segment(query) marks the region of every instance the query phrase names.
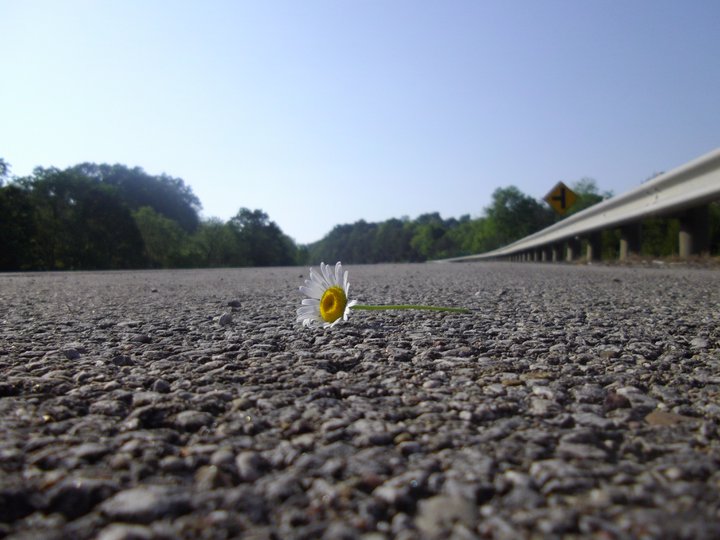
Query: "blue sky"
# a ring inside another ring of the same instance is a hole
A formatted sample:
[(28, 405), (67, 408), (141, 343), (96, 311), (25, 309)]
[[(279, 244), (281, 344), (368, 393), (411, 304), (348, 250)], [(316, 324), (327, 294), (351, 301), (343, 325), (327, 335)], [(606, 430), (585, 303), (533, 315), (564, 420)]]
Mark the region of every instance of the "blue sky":
[(204, 217), (231, 218), (241, 207), (260, 208), (299, 244), (319, 240), (337, 224), (380, 220), (437, 211), (444, 217), (480, 216), (497, 187), (515, 186), (540, 200), (559, 179), (569, 184), (589, 175), (601, 189), (621, 194), (659, 171), (669, 170), (720, 146), (720, 3), (716, 0), (449, 1), (367, 0), (346, 1), (0, 0), (0, 153), (16, 175), (28, 175), (35, 166), (64, 168), (82, 162), (119, 163), (182, 178), (202, 201)]

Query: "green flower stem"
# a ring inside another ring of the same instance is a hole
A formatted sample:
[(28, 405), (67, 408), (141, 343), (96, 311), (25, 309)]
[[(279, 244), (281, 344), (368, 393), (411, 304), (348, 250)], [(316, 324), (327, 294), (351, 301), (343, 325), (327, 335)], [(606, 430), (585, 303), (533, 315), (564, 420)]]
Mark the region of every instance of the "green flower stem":
[(420, 305), (365, 305), (357, 304), (350, 307), (352, 309), (372, 311), (389, 310), (420, 310), (439, 311), (461, 313), (471, 313), (470, 309), (463, 308)]

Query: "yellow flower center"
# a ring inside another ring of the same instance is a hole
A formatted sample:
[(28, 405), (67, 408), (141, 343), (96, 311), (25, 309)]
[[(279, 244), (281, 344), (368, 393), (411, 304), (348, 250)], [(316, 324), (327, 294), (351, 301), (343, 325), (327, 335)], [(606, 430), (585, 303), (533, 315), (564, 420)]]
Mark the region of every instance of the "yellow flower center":
[(325, 291), (320, 302), (320, 312), (322, 319), (328, 323), (332, 323), (342, 316), (343, 316), (347, 303), (347, 298), (343, 289), (338, 286), (333, 286)]

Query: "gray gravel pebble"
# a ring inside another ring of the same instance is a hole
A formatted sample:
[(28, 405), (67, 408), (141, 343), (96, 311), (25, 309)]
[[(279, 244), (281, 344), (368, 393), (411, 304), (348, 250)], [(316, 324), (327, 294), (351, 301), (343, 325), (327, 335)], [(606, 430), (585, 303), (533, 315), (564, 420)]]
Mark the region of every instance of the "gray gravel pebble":
[(467, 306), (476, 311), (469, 315), (416, 312), (352, 312), (350, 321), (329, 330), (302, 328), (294, 322), (305, 268), (88, 273), (0, 274), (0, 514), (0, 538), (200, 539), (346, 538), (350, 539), (685, 538), (720, 538), (720, 271), (685, 267), (560, 266), (481, 263), (450, 265), (384, 265), (349, 267), (352, 295), (365, 303), (417, 303)]
[(175, 516), (189, 511), (191, 507), (189, 495), (176, 489), (151, 485), (133, 488), (119, 492), (106, 500), (101, 504), (100, 509), (108, 518), (114, 521), (137, 523), (148, 523), (164, 517)]

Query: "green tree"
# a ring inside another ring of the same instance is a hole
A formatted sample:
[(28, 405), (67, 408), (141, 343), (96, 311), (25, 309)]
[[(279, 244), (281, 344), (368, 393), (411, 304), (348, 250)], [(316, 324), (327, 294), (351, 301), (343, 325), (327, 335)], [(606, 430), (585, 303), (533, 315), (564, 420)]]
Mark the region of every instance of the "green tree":
[(241, 208), (236, 215), (229, 222), (238, 235), (241, 248), (247, 255), (248, 266), (267, 266), (290, 265), (294, 264), (296, 255), (295, 242), (282, 232), (275, 222), (271, 221), (266, 213), (261, 210), (250, 210), (246, 208)]
[(355, 261), (376, 262), (374, 259), (375, 245), (375, 241), (377, 229), (377, 224), (373, 223), (369, 223), (364, 220), (360, 220), (354, 224), (350, 231), (347, 248), (348, 252), (347, 261)]
[(141, 167), (130, 168), (119, 164), (112, 165), (104, 164), (84, 163), (73, 167), (69, 171), (101, 183), (115, 187), (119, 195), (128, 207), (134, 211), (146, 206), (152, 208), (156, 212), (176, 222), (188, 233), (193, 232), (199, 225), (198, 213), (202, 207), (200, 201), (182, 179), (176, 178), (163, 174), (159, 176), (148, 175)]
[(408, 225), (409, 221), (406, 217), (404, 220), (393, 218), (379, 224), (376, 232), (374, 244), (373, 262), (406, 262), (414, 260), (413, 253), (410, 243), (414, 233)]
[(491, 205), (486, 209), (486, 216), (492, 223), (496, 235), (491, 249), (503, 246), (540, 230), (553, 223), (554, 217), (551, 210), (529, 196), (524, 194), (515, 185), (505, 188), (498, 188), (493, 192)]
[(10, 169), (10, 167), (8, 163), (2, 158), (0, 158), (0, 187), (4, 186), (4, 182), (9, 175)]
[(678, 239), (680, 228), (680, 221), (676, 218), (672, 218), (652, 217), (642, 221), (640, 234), (641, 242), (640, 255), (658, 257), (677, 255), (678, 251)]
[(366, 262), (352, 259), (349, 239), (354, 225), (350, 224), (343, 224), (341, 225), (336, 225), (323, 239), (308, 246), (308, 250), (311, 262), (320, 261), (341, 261), (349, 263)]
[(35, 252), (35, 227), (33, 206), (28, 192), (15, 185), (0, 187), (0, 270), (4, 271), (32, 269), (36, 265)]
[(424, 260), (441, 257), (445, 255), (447, 248), (446, 234), (448, 229), (447, 225), (441, 218), (438, 212), (424, 214), (418, 217), (415, 223), (415, 230), (412, 238), (410, 244), (414, 251)]
[(496, 238), (497, 234), (494, 222), (486, 217), (482, 217), (471, 222), (468, 227), (469, 231), (469, 235), (464, 235), (463, 249), (469, 254), (484, 253), (492, 250), (498, 247)]
[(144, 244), (145, 254), (151, 266), (158, 268), (168, 268), (192, 266), (193, 258), (193, 253), (188, 249), (189, 243), (187, 234), (177, 222), (162, 215), (149, 206), (145, 206), (133, 212), (133, 216), (141, 235)]
[(111, 188), (104, 186), (95, 187), (82, 199), (78, 201), (77, 219), (81, 225), (74, 229), (81, 231), (79, 238), (84, 244), (80, 246), (79, 267), (83, 268), (104, 269), (135, 268), (144, 266), (145, 261), (142, 238), (129, 210), (119, 199)]
[(36, 267), (46, 269), (101, 269), (139, 266), (143, 263), (141, 238), (128, 209), (124, 206), (111, 187), (98, 185), (87, 178), (68, 170), (36, 168), (32, 176), (17, 180), (16, 185), (26, 191), (33, 209), (34, 241), (37, 248), (35, 260)]
[(600, 192), (595, 179), (589, 177), (585, 177), (571, 184), (571, 189), (578, 197), (577, 201), (568, 211), (564, 217), (577, 213), (596, 204), (612, 197), (613, 193), (610, 191)]
[(197, 266), (210, 267), (247, 266), (249, 261), (247, 253), (236, 229), (229, 223), (225, 223), (215, 217), (201, 222), (192, 238), (197, 256)]

